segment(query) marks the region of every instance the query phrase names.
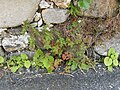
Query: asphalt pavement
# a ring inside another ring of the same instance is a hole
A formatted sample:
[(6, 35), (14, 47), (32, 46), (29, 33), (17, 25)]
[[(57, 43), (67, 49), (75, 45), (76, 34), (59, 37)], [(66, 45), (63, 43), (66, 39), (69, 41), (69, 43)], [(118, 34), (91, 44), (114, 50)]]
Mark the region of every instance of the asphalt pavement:
[(86, 72), (82, 72), (79, 70), (74, 71), (69, 74), (65, 73), (56, 72), (49, 74), (44, 72), (44, 69), (43, 71), (41, 70), (36, 72), (34, 71), (27, 71), (26, 73), (22, 74), (15, 74), (7, 72), (4, 72), (4, 74), (1, 70), (1, 73), (3, 73), (3, 77), (0, 78), (0, 90), (120, 90), (120, 70), (119, 68), (115, 68), (112, 72), (107, 71), (105, 67), (102, 65), (97, 65), (96, 70), (94, 70), (92, 69)]

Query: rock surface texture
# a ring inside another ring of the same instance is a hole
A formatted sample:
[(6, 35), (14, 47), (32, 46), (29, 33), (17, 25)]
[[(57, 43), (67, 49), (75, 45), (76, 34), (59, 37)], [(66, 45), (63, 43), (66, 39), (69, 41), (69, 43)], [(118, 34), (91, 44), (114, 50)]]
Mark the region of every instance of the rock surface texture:
[(38, 5), (40, 1), (41, 0), (9, 0), (11, 1), (7, 0), (1, 0), (0, 3), (0, 27), (12, 27), (17, 26), (21, 24), (28, 19), (30, 21), (31, 21), (38, 7)]
[(67, 8), (69, 5), (71, 1), (72, 0), (49, 0), (52, 1), (59, 7), (62, 8)]
[(5, 51), (10, 52), (23, 49), (27, 47), (28, 45), (28, 41), (29, 35), (27, 34), (18, 36), (10, 35), (10, 37), (7, 37), (3, 38), (2, 43), (2, 45), (5, 50)]
[(83, 13), (85, 17), (86, 16), (97, 17), (103, 17), (107, 16), (110, 17), (114, 15), (115, 14), (115, 10), (117, 9), (119, 5), (117, 1), (118, 0), (93, 0), (92, 4), (91, 4), (90, 8)]
[(116, 34), (115, 36), (108, 40), (104, 40), (104, 41), (100, 43), (98, 42), (96, 43), (95, 50), (98, 54), (103, 55), (107, 55), (107, 51), (108, 51), (110, 47), (116, 48), (115, 49), (120, 55), (120, 33)]
[(67, 14), (67, 10), (65, 9), (46, 9), (42, 11), (42, 15), (44, 22), (48, 24), (53, 23), (61, 23), (65, 21), (66, 21), (66, 20), (69, 15)]

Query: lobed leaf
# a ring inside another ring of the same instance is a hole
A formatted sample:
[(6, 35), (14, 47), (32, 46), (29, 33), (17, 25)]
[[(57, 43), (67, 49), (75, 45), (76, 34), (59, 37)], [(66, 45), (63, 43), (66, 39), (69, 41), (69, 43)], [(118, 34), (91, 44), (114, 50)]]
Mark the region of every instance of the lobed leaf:
[(11, 69), (11, 71), (15, 73), (15, 72), (19, 69), (18, 66), (13, 66), (9, 69)]
[(77, 69), (77, 63), (75, 62), (73, 62), (71, 66), (71, 70), (73, 70)]
[(118, 66), (118, 64), (119, 64), (117, 59), (115, 59), (114, 61), (113, 59), (113, 64), (114, 66)]
[(4, 61), (4, 59), (1, 55), (0, 57), (0, 63), (1, 65)]
[(22, 53), (21, 55), (20, 55), (22, 60), (27, 60), (28, 58), (28, 56), (27, 55)]
[(28, 60), (24, 62), (24, 66), (27, 68), (30, 68), (31, 64), (32, 63)]
[(111, 55), (115, 54), (115, 49), (111, 47), (108, 52), (108, 56), (110, 57)]
[(112, 65), (112, 59), (108, 57), (105, 57), (104, 62), (105, 65), (108, 66)]

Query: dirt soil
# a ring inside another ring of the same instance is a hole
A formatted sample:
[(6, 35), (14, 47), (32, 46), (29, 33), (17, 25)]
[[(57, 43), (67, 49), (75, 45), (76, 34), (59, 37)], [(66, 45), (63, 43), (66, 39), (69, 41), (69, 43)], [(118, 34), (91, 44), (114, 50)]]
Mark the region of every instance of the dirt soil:
[(79, 19), (83, 20), (84, 21), (84, 25), (83, 23), (79, 28), (81, 29), (81, 33), (83, 37), (84, 42), (91, 46), (95, 44), (96, 40), (98, 40), (102, 41), (108, 39), (109, 39), (115, 35), (119, 32), (120, 32), (120, 13), (118, 14), (117, 15), (117, 16), (110, 18), (97, 18), (81, 17), (72, 17), (71, 15), (70, 19), (69, 17), (67, 21), (61, 24), (55, 26), (57, 29), (62, 30), (63, 30), (63, 32), (67, 31), (66, 27), (70, 25), (74, 22), (78, 20)]

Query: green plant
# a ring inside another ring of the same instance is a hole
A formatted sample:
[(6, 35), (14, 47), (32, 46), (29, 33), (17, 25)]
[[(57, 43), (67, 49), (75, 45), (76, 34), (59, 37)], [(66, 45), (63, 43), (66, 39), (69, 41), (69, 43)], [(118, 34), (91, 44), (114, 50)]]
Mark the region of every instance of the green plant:
[(74, 2), (76, 2), (72, 0), (68, 8), (71, 14), (73, 14), (75, 16), (79, 15), (81, 9), (84, 10), (88, 9), (89, 8), (91, 3), (92, 3), (92, 0), (76, 0), (77, 4), (75, 6)]
[(25, 54), (21, 54), (18, 56), (13, 56), (9, 58), (11, 59), (7, 61), (7, 65), (9, 69), (13, 72), (15, 72), (19, 69), (23, 67), (28, 68), (30, 68), (31, 64), (31, 61), (29, 60), (27, 55)]
[(4, 65), (3, 64), (5, 61), (3, 57), (1, 55), (0, 58), (0, 67)]
[(24, 67), (25, 68), (30, 68), (31, 66), (34, 67), (38, 70), (40, 68), (46, 68), (49, 73), (50, 73), (58, 67), (62, 62), (65, 63), (66, 67), (65, 69), (66, 71), (75, 70), (79, 67), (81, 69), (87, 70), (90, 68), (94, 68), (92, 67), (96, 64), (85, 56), (85, 52), (87, 48), (87, 47), (84, 43), (82, 39), (81, 32), (80, 34), (79, 22), (76, 21), (72, 22), (70, 26), (66, 28), (68, 29), (67, 30), (63, 32), (64, 31), (56, 30), (50, 30), (52, 31), (47, 30), (48, 26), (46, 25), (41, 32), (38, 31), (30, 25), (30, 23), (26, 21), (24, 25), (23, 26), (22, 34), (25, 34), (23, 33), (27, 32), (30, 34), (29, 45), (34, 51), (35, 49), (35, 55), (34, 53), (33, 59), (29, 60), (27, 55), (26, 54), (22, 54), (18, 56), (13, 56), (7, 61), (7, 65), (9, 69), (13, 72), (15, 72), (20, 68)]
[(30, 50), (34, 50), (40, 47), (40, 45), (42, 45), (40, 37), (39, 31), (34, 28), (30, 23), (28, 20), (26, 21), (25, 21), (22, 27), (22, 29), (21, 34), (25, 34), (25, 32), (29, 33), (30, 35), (29, 42), (29, 46)]
[(85, 10), (86, 9), (88, 9), (92, 1), (93, 0), (78, 0), (78, 6)]
[(35, 66), (37, 70), (41, 67), (42, 68), (46, 68), (49, 73), (53, 71), (54, 69), (53, 65), (54, 61), (54, 59), (52, 55), (51, 57), (48, 53), (46, 54), (45, 55), (41, 49), (40, 49), (36, 50), (36, 51), (33, 58), (32, 65), (34, 68)]
[(86, 70), (89, 70), (90, 68), (94, 68), (96, 64), (96, 62), (91, 60), (86, 56), (85, 57), (85, 52), (89, 46), (86, 46), (83, 41), (82, 38), (81, 33), (79, 27), (80, 24), (76, 21), (77, 22), (73, 22), (71, 26), (68, 27), (69, 32), (70, 30), (69, 36), (66, 37), (66, 44), (67, 50), (69, 50), (72, 55), (72, 58), (66, 62), (66, 66), (65, 70), (67, 71), (71, 71), (69, 70), (67, 69), (76, 70), (78, 68)]
[(116, 52), (114, 48), (111, 47), (108, 51), (108, 55), (104, 58), (104, 61), (105, 67), (106, 65), (109, 71), (112, 71), (114, 66), (118, 66), (119, 65), (118, 58), (119, 55), (118, 52)]

